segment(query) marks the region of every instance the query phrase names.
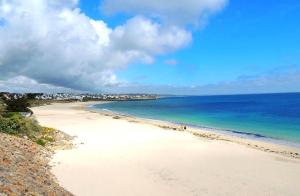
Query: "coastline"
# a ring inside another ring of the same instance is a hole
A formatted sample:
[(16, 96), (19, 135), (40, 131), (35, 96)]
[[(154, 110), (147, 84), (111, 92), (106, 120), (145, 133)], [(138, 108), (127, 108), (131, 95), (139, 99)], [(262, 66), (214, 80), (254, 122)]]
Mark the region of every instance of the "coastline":
[[(235, 130), (228, 130), (230, 131), (215, 128), (207, 127), (200, 127), (187, 124), (171, 122), (167, 121), (145, 118), (130, 115), (112, 111), (110, 110), (104, 110), (93, 108), (94, 105), (106, 103), (108, 102), (97, 102), (99, 103), (88, 104), (81, 108), (91, 112), (96, 112), (102, 115), (113, 117), (117, 117), (119, 119), (123, 119), (129, 121), (129, 122), (144, 123), (160, 127), (166, 129), (185, 132), (196, 136), (213, 140), (221, 140), (235, 143), (246, 146), (263, 151), (272, 153), (279, 154), (290, 157), (300, 159), (300, 147), (296, 144), (281, 140), (277, 140), (262, 136), (267, 140), (259, 140), (258, 138), (240, 137), (243, 135), (247, 135), (247, 133), (239, 133), (236, 135), (234, 134)], [(183, 130), (183, 126), (187, 128)]]
[(269, 140), (281, 144), (286, 144), (291, 146), (300, 147), (300, 119), (298, 118), (300, 114), (299, 101), (299, 94), (293, 95), (285, 94), (283, 95), (245, 95), (223, 96), (213, 96), (209, 97), (201, 96), (173, 97), (159, 99), (154, 101), (134, 102), (116, 102), (95, 106), (95, 108), (101, 109), (105, 109), (139, 117), (167, 121), (172, 123), (185, 125), (202, 129), (255, 139), (262, 140)]
[(114, 113), (93, 112), (86, 106), (102, 102), (91, 102), (79, 103), (55, 104), (33, 108), (36, 118), (41, 124), (56, 128), (72, 136), (77, 136), (74, 140), (76, 147), (69, 150), (57, 150), (52, 159), (52, 171), (57, 178), (60, 185), (76, 195), (188, 195), (273, 195), (300, 195), (300, 188), (297, 184), (300, 180), (300, 170), (299, 149), (286, 146), (234, 137), (188, 127), (183, 131), (176, 125), (171, 123), (118, 115)]

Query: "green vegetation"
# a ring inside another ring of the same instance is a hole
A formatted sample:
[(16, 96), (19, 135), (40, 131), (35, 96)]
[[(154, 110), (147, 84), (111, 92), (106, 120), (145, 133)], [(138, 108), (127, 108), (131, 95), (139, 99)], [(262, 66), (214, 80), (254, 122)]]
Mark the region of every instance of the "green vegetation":
[(10, 112), (4, 114), (0, 116), (0, 131), (6, 133), (16, 135), (23, 137), (26, 136), (30, 139), (34, 140), (38, 132), (40, 132), (42, 128), (41, 127), (34, 119), (30, 118), (26, 118), (24, 117), (20, 114), (16, 112)]
[(24, 117), (20, 112), (32, 112), (28, 107), (28, 103), (27, 103), (26, 99), (22, 99), (14, 100), (15, 99), (8, 100), (4, 100), (0, 97), (0, 132), (1, 132), (29, 139), (43, 146), (50, 142), (54, 142), (55, 140), (53, 136), (55, 129), (40, 126), (36, 120), (32, 117)]
[(6, 100), (5, 102), (7, 106), (7, 111), (16, 112), (30, 112), (32, 111), (28, 108), (29, 106), (29, 104), (26, 98), (20, 98), (18, 99), (14, 99)]
[(36, 139), (36, 143), (42, 146), (45, 146), (46, 145), (46, 141), (42, 139), (38, 139), (37, 141)]
[(6, 105), (4, 101), (0, 98), (0, 115), (5, 112), (6, 112)]

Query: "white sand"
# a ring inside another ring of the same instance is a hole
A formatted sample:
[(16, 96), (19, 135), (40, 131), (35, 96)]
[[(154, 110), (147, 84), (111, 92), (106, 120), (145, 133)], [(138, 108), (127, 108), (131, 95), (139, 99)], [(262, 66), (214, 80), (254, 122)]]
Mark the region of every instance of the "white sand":
[(54, 166), (53, 172), (57, 177), (61, 185), (76, 195), (135, 196), (164, 196), (169, 195), (173, 196), (204, 195), (291, 195), (300, 196), (300, 159), (294, 159), (275, 154), (265, 152), (234, 143), (217, 140), (210, 140), (194, 136), (188, 133), (168, 130), (144, 123), (136, 123), (121, 119), (116, 120), (111, 117), (90, 112), (73, 107), (82, 105), (82, 103), (73, 103), (69, 104), (56, 104), (48, 106), (33, 108), (36, 117), (42, 125), (57, 128), (71, 135), (76, 135), (75, 143), (84, 143), (71, 150), (57, 151), (53, 159)]

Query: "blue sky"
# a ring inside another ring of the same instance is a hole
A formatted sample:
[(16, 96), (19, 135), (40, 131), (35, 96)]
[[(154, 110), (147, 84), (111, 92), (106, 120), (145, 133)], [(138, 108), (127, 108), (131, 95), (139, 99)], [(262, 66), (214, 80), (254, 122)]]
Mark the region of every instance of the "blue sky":
[[(131, 29), (129, 23), (136, 29), (142, 28), (145, 23), (149, 24), (151, 28), (158, 28), (159, 35), (150, 38), (152, 39), (166, 38), (173, 36), (173, 43), (177, 38), (178, 32), (182, 33), (183, 40), (174, 45), (168, 42), (160, 44), (152, 41), (149, 48), (140, 48), (144, 40), (140, 38), (133, 42), (130, 34), (117, 39), (112, 48), (121, 48), (126, 57), (120, 55), (120, 59), (127, 59), (123, 62), (113, 61), (115, 56), (105, 59), (105, 63), (112, 62), (104, 68), (99, 68), (98, 64), (105, 64), (102, 56), (97, 59), (91, 56), (76, 60), (82, 63), (75, 67), (84, 72), (84, 75), (72, 72), (68, 73), (69, 68), (66, 64), (66, 74), (57, 77), (50, 74), (45, 77), (43, 69), (47, 70), (47, 75), (49, 70), (44, 67), (40, 69), (40, 74), (29, 74), (25, 71), (14, 74), (10, 69), (10, 76), (2, 74), (2, 84), (8, 81), (14, 85), (10, 77), (20, 78), (25, 81), (24, 76), (33, 83), (77, 90), (119, 92), (127, 92), (172, 93), (181, 91), (177, 94), (224, 94), (247, 93), (300, 91), (300, 65), (300, 0), (286, 0), (266, 1), (254, 0), (250, 2), (243, 0), (215, 0), (213, 5), (207, 0), (202, 3), (194, 4), (200, 6), (198, 11), (188, 6), (182, 7), (189, 13), (180, 18), (181, 14), (174, 15), (174, 9), (165, 8), (168, 1), (160, 1), (166, 4), (160, 5), (159, 1), (148, 1), (144, 4), (136, 0), (119, 0), (105, 1), (94, 0), (86, 1), (66, 0), (74, 3), (58, 3), (54, 9), (61, 11), (66, 8), (71, 10), (77, 18), (80, 14), (87, 18), (105, 23), (108, 31), (116, 32), (120, 29), (124, 32), (133, 32), (143, 36), (143, 30), (141, 34)], [(87, 76), (95, 77), (94, 81), (100, 81), (92, 85), (100, 87), (95, 89), (87, 84)], [(128, 57), (128, 52), (140, 53), (132, 59)], [(96, 67), (99, 74), (94, 76), (91, 67)], [(2, 27), (9, 20), (4, 16), (2, 20)], [(65, 59), (56, 63), (61, 64), (66, 63)], [(176, 27), (176, 32), (170, 30), (172, 26)], [(84, 23), (72, 24), (80, 27)], [(51, 6), (52, 13), (43, 13), (47, 15), (54, 13)], [(179, 6), (182, 1), (176, 1)], [(74, 78), (81, 78), (75, 82)], [(50, 25), (49, 28), (57, 28)], [(38, 61), (34, 59), (30, 63)], [(191, 3), (198, 2), (191, 0)], [(56, 8), (60, 6), (64, 9)], [(78, 13), (74, 13), (76, 8)], [(113, 40), (114, 37), (108, 39)]]
[[(251, 3), (244, 0), (231, 0), (221, 12), (213, 16), (203, 28), (199, 29), (193, 29), (193, 42), (185, 48), (170, 54), (162, 56), (156, 59), (155, 63), (148, 65), (135, 64), (129, 65), (127, 69), (121, 70), (117, 73), (118, 77), (131, 82), (135, 82), (139, 81), (146, 84), (152, 84), (179, 85), (184, 86), (213, 84), (225, 81), (231, 81), (244, 76), (254, 76), (273, 72), (274, 70), (288, 68), (292, 65), (299, 67), (300, 59), (300, 2), (296, 0), (289, 0), (267, 1), (253, 0)], [(121, 24), (127, 16), (107, 17), (100, 14), (98, 1), (94, 0), (87, 4), (81, 3), (83, 11), (92, 17), (99, 18), (106, 17), (106, 21), (112, 25)], [(165, 62), (171, 59), (175, 60), (178, 64), (170, 65)]]
[[(233, 80), (241, 76), (248, 75), (256, 75), (271, 71), (283, 66), (299, 65), (300, 59), (300, 1), (288, 1), (282, 0), (270, 2), (255, 0), (248, 3), (244, 0), (235, 0), (230, 2), (222, 12), (214, 16), (202, 30), (193, 30), (193, 42), (187, 47), (169, 55), (161, 56), (153, 65), (130, 65), (127, 70), (123, 70), (118, 73), (119, 77), (135, 82), (136, 80), (140, 79), (149, 84), (199, 85), (229, 80)], [(177, 61), (178, 65), (169, 65), (164, 62), (169, 59), (173, 59)]]

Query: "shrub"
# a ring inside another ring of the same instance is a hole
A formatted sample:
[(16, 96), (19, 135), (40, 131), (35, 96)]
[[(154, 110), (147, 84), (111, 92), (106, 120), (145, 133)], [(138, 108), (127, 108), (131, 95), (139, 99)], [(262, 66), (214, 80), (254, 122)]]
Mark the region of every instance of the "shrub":
[(31, 118), (26, 118), (21, 115), (18, 113), (5, 113), (4, 115), (0, 117), (0, 131), (6, 133), (21, 136), (26, 136), (30, 138), (31, 139), (33, 139), (37, 137), (38, 133), (42, 131), (42, 127), (37, 123), (37, 121)]
[(20, 99), (15, 99), (5, 100), (6, 105), (7, 105), (6, 109), (8, 110), (6, 111), (13, 112), (31, 112), (29, 108), (28, 110), (29, 105), (28, 100), (25, 98), (18, 98)]
[(54, 142), (55, 140), (52, 135), (55, 133), (55, 129), (41, 126), (38, 123), (34, 118), (30, 117), (25, 117), (20, 114), (20, 112), (26, 112), (30, 111), (27, 107), (27, 102), (25, 99), (9, 100), (4, 101), (0, 99), (0, 132), (1, 132), (22, 137), (26, 136), (29, 139), (35, 142), (40, 145), (45, 146), (49, 142)]
[(38, 144), (42, 146), (45, 146), (47, 142), (45, 140), (41, 139), (37, 139), (36, 142)]
[(3, 118), (5, 117), (0, 116), (0, 131), (5, 133), (10, 134), (17, 135), (18, 133), (19, 125), (15, 122), (12, 120), (8, 118)]
[(54, 142), (55, 141), (53, 137), (48, 135), (45, 135), (45, 137), (44, 135), (42, 139), (47, 141), (48, 142)]

